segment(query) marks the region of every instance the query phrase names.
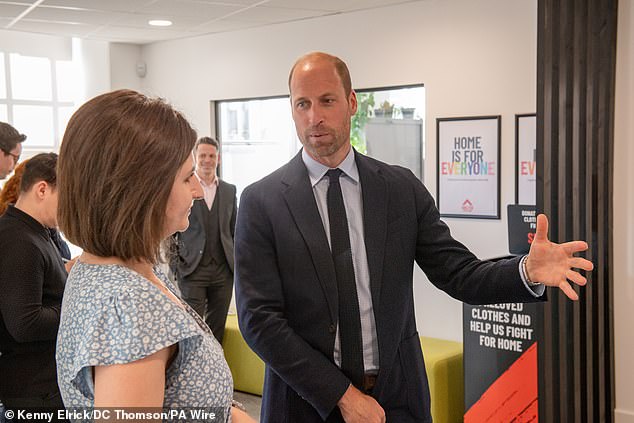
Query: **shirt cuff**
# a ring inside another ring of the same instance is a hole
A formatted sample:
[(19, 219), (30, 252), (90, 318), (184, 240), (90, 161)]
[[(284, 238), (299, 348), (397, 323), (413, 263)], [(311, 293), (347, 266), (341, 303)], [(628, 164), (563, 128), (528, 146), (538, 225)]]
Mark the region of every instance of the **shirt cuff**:
[(538, 283), (530, 282), (524, 270), (525, 268), (524, 264), (528, 256), (526, 255), (522, 257), (519, 263), (519, 273), (522, 281), (527, 289), (534, 297), (539, 298), (544, 294), (545, 290), (545, 285)]

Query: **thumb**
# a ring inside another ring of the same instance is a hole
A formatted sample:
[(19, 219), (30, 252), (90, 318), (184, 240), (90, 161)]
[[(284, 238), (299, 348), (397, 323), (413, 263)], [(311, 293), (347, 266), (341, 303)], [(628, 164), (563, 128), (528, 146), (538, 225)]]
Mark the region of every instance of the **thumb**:
[(536, 227), (535, 240), (544, 241), (548, 241), (548, 221), (547, 217), (543, 214), (539, 214), (537, 217), (537, 223)]

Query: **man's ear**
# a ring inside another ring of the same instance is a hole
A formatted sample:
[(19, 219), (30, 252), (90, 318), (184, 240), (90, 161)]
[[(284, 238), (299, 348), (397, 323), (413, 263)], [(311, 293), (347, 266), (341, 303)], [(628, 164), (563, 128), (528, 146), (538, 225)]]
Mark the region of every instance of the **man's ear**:
[(348, 100), (350, 107), (351, 111), (351, 115), (352, 115), (356, 114), (358, 105), (357, 102), (357, 98), (355, 90), (351, 90)]
[(38, 199), (43, 200), (46, 194), (46, 189), (47, 191), (48, 186), (47, 182), (43, 181), (39, 181), (34, 184), (33, 189)]

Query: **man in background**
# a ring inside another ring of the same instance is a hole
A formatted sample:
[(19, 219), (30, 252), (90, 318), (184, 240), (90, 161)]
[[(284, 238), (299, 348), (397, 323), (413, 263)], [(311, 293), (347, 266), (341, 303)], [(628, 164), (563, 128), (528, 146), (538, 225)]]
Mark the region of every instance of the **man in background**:
[(10, 205), (0, 221), (0, 315), (0, 401), (9, 409), (63, 408), (57, 384), (55, 357), (56, 338), (59, 324), (62, 298), (68, 270), (72, 264), (65, 265), (51, 238), (49, 229), (57, 226), (57, 198), (56, 173), (57, 155), (53, 153), (41, 153), (28, 160), (21, 180), (20, 193), (15, 205)]
[(195, 174), (203, 187), (204, 198), (195, 200), (189, 218), (189, 226), (187, 230), (176, 235), (177, 258), (172, 266), (184, 299), (205, 321), (219, 342), (222, 343), (227, 314), (233, 291), (234, 241), (234, 233), (237, 209), (236, 187), (219, 179), (216, 173), (220, 160), (219, 145), (215, 138), (203, 137), (197, 141), (194, 150), (196, 165)]
[(25, 135), (21, 134), (9, 124), (4, 122), (0, 122), (0, 180), (6, 178), (13, 170), (19, 161), (22, 150), (21, 143), (26, 139)]

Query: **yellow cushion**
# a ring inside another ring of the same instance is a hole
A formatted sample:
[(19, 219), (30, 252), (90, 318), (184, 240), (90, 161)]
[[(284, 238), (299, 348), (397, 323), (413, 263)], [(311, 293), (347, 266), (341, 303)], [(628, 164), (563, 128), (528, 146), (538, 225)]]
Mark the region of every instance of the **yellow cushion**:
[(464, 387), (463, 364), (463, 344), (459, 342), (448, 341), (429, 337), (421, 337), (421, 344), (424, 356), (430, 391), (432, 416), (435, 423), (447, 423), (462, 422), (464, 413)]
[(226, 360), (232, 373), (234, 384), (234, 389), (245, 392), (257, 395), (262, 395), (264, 378), (264, 370), (265, 366), (263, 362), (250, 348), (243, 339), (239, 329), (236, 315), (228, 315), (223, 340), (223, 347)]

